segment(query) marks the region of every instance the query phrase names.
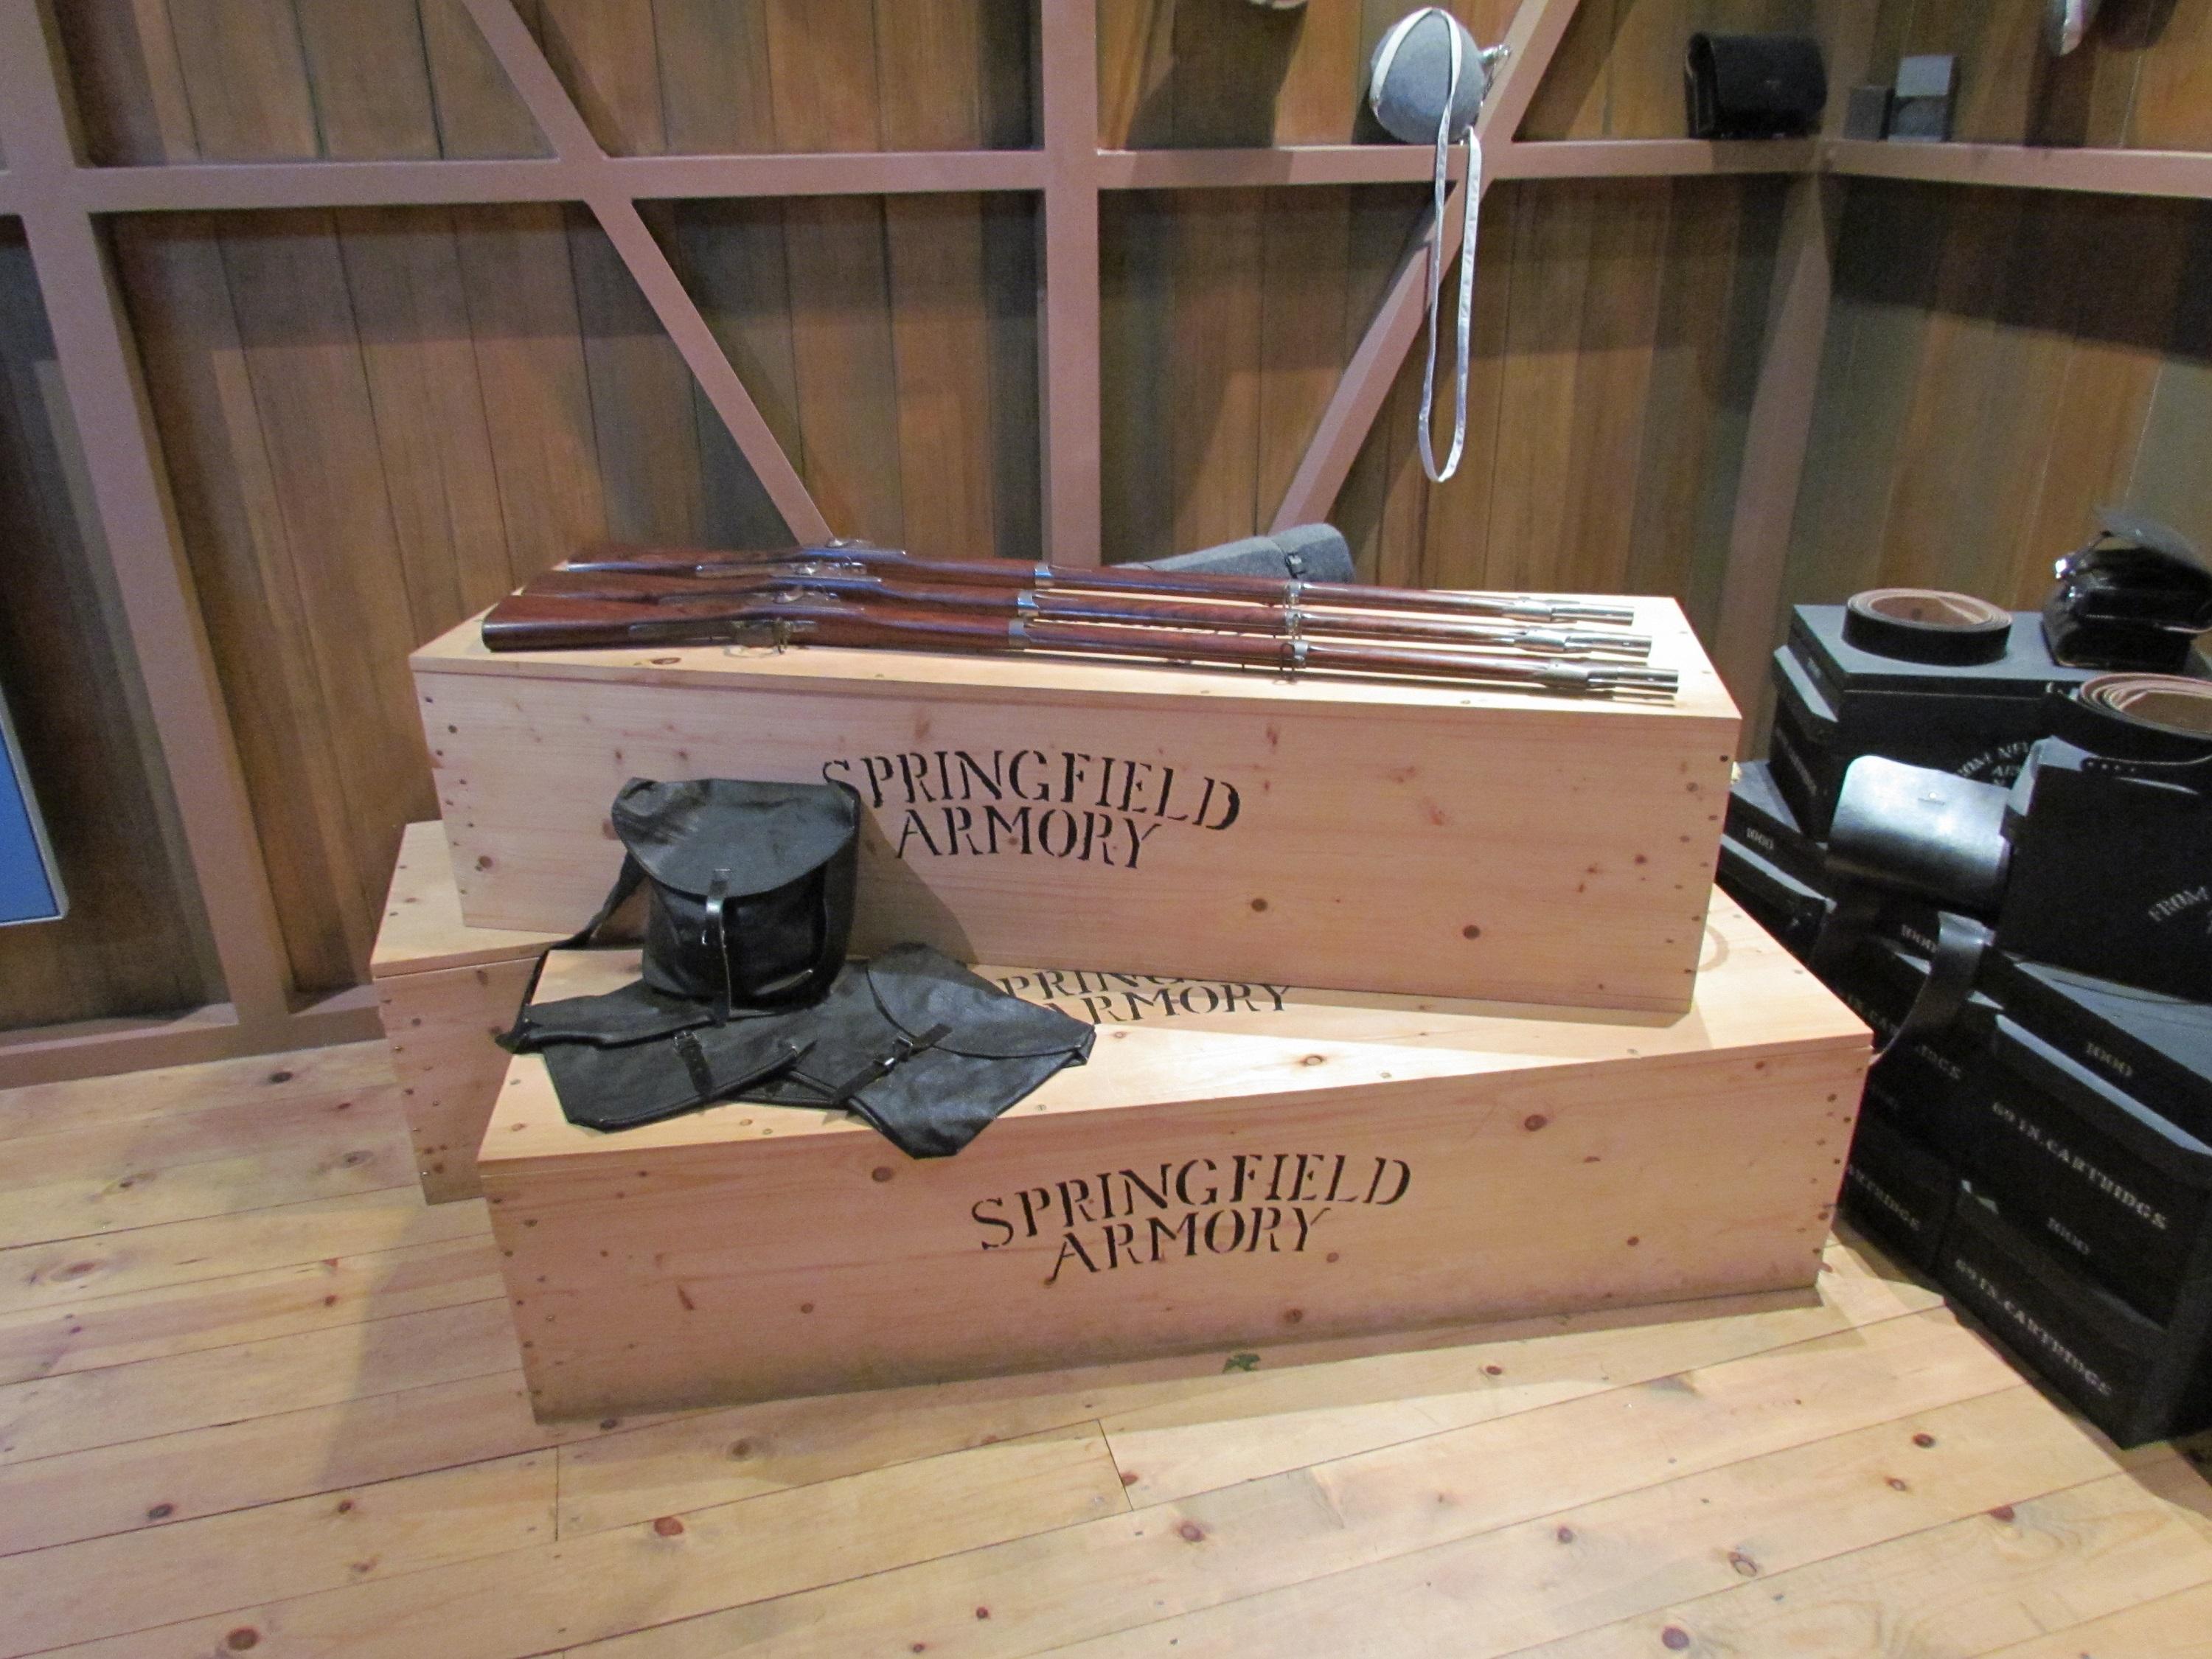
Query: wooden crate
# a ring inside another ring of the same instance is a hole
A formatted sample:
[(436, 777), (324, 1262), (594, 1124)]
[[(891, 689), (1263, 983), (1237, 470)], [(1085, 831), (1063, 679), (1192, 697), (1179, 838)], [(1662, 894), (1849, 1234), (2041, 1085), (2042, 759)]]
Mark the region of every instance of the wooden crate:
[[(1235, 986), (1103, 1025), (1089, 1065), (1061, 1073), (954, 1158), (915, 1163), (842, 1114), (735, 1103), (611, 1136), (568, 1125), (537, 1057), (514, 1060), (482, 1149), (480, 1165), (536, 1410), (548, 1419), (859, 1389), (1319, 1334), (1414, 1328), (1468, 1320), (1809, 1285), (1815, 1273), (1869, 1051), (1866, 1028), (1725, 898), (1716, 900), (1693, 1008), (1686, 1017), (1593, 1016)], [(633, 953), (556, 953), (545, 995), (611, 988), (635, 971)], [(1143, 976), (1086, 975), (1115, 989), (1061, 988), (1076, 997), (1150, 994)]]
[(1639, 600), (1639, 624), (1684, 682), (1672, 704), (1647, 704), (1054, 659), (716, 647), (492, 655), (467, 623), (416, 653), (412, 664), (467, 921), (479, 927), (571, 929), (588, 917), (619, 866), (606, 811), (626, 778), (720, 776), (849, 781), (866, 802), (857, 952), (920, 939), (963, 959), (1125, 969), (1376, 991), (1680, 1012), (1690, 994), (1738, 726), (1737, 713), (1671, 601)]
[(512, 1022), (534, 959), (559, 935), (470, 927), (462, 921), (447, 840), (438, 823), (426, 822), (406, 827), (370, 965), (393, 1068), (399, 1079), (424, 1199), (432, 1204), (479, 1195), (475, 1154), (504, 1076), (507, 1057), (492, 1039)]

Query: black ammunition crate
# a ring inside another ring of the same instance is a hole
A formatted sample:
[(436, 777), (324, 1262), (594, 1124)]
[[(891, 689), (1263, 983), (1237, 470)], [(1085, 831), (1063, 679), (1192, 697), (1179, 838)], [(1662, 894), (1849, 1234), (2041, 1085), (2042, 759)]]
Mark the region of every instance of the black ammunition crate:
[(1801, 959), (1809, 952), (1828, 911), (1827, 900), (1820, 893), (1802, 884), (1728, 834), (1721, 839), (1717, 881), (1722, 890), (1741, 905), (1765, 929)]
[(2062, 667), (2050, 658), (2037, 613), (2017, 613), (2005, 655), (1989, 664), (1956, 665), (1920, 664), (1878, 655), (1850, 645), (1843, 637), (1844, 608), (1839, 605), (1797, 606), (1785, 644), (1772, 659), (1777, 699), (1772, 749), (1775, 781), (1809, 836), (1826, 836), (1845, 769), (1859, 755), (1875, 754), (1990, 782), (2009, 783), (2031, 744), (2045, 732), (2040, 698), (2051, 684), (2070, 684), (2093, 677), (2097, 671)]
[(1962, 1168), (2038, 1244), (2154, 1320), (2172, 1321), (2196, 1284), (2212, 1277), (2212, 1148), (2078, 1065), (2004, 1014), (1989, 1019), (1988, 1056), (1960, 1093)]
[(1828, 887), (1825, 848), (1800, 828), (1793, 811), (1774, 781), (1771, 765), (1765, 761), (1741, 763), (1731, 789), (1724, 821), (1724, 834), (1803, 887), (1825, 894)]
[(1909, 1265), (1933, 1273), (1938, 1267), (1940, 1247), (1958, 1187), (1958, 1173), (1948, 1161), (1893, 1125), (1887, 1114), (1863, 1110), (1848, 1158), (1841, 1193), (1842, 1208), (1848, 1218)]
[(1981, 1320), (2021, 1364), (2042, 1376), (2122, 1446), (2192, 1431), (2212, 1422), (2212, 1282), (2199, 1279), (2166, 1325), (2149, 1321), (2040, 1247), (1971, 1184), (1961, 1186), (1944, 1239), (1937, 1277), (1955, 1302)]
[(2185, 1000), (2000, 954), (1993, 957), (1989, 982), (1992, 994), (2014, 1021), (2075, 1064), (2128, 1095), (2199, 1140), (2212, 1144), (2212, 1004)]

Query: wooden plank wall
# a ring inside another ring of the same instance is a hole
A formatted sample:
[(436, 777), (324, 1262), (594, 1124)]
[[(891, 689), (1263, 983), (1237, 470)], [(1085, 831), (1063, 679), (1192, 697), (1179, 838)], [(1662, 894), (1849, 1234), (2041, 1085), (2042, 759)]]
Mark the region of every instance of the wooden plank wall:
[[(606, 534), (764, 545), (784, 531), (603, 237), (580, 210), (533, 206), (140, 216), (115, 222), (112, 241), (300, 988), (319, 992), (358, 981), (401, 824), (434, 807), (403, 660), (408, 649), (588, 538)], [(1411, 453), (1416, 370), (1404, 375), (1337, 508), (1370, 574), (1392, 580), (1661, 589), (1712, 614), (1771, 264), (1780, 186), (1723, 179), (1506, 185), (1486, 207), (1473, 450), (1458, 481), (1431, 492)], [(939, 552), (1032, 554), (1039, 541), (1036, 204), (1018, 196), (669, 204), (648, 215), (815, 497), (840, 531)], [(1421, 209), (1417, 189), (1111, 194), (1104, 208), (1108, 556), (1139, 557), (1250, 533), (1270, 513)], [(526, 0), (521, 9), (603, 143), (622, 153), (963, 148), (1035, 143), (1034, 7), (1000, 0)], [(79, 0), (58, 8), (93, 159), (106, 163), (530, 155), (545, 149), (455, 0)], [(1343, 142), (1360, 136), (1363, 66), (1401, 0), (1275, 14), (1224, 0), (1100, 0), (1103, 143), (1184, 145)], [(1679, 41), (1692, 26), (1791, 27), (1811, 0), (1592, 0), (1560, 80), (1531, 113), (1531, 131), (1573, 136), (1679, 132)], [(9, 988), (7, 1021), (193, 1000), (171, 949), (125, 950), (119, 969), (171, 981), (33, 1006)], [(1502, 34), (1513, 0), (1459, 0), (1481, 39)]]
[(2212, 149), (2212, 0), (2107, 0), (2084, 46), (2061, 60), (2050, 58), (2040, 42), (2041, 5), (2014, 0), (1881, 0), (1869, 78), (1887, 82), (1902, 54), (1945, 53), (1959, 58), (1954, 132), (1956, 138), (1986, 142), (2192, 150)]
[[(1354, 467), (1332, 517), (1352, 539), (1364, 574), (1386, 582), (1672, 592), (1703, 626), (1713, 621), (1772, 266), (1783, 187), (1775, 180), (1723, 179), (1510, 183), (1493, 187), (1482, 211), (1468, 457), (1449, 485), (1427, 484), (1415, 450), (1419, 362), (1409, 361)], [(1271, 513), (1401, 250), (1423, 222), (1425, 191), (1394, 187), (1127, 194), (1109, 199), (1104, 221), (1105, 528), (1109, 558), (1140, 558), (1255, 532)], [(1449, 343), (1437, 386), (1438, 453), (1449, 439)]]
[[(773, 546), (786, 532), (599, 230), (580, 210), (550, 205), (142, 217), (116, 226), (115, 247), (163, 439), (192, 570), (210, 626), (299, 984), (320, 989), (361, 977), (401, 826), (435, 811), (405, 660), (408, 651), (586, 541), (606, 537)], [(833, 523), (889, 544), (967, 554), (1034, 549), (1036, 533), (1033, 213), (1028, 204), (926, 198), (684, 205), (662, 222), (712, 320)]]
[[(1021, 147), (1032, 142), (1031, 7), (1003, 0), (519, 0), (518, 6), (604, 145), (617, 154)], [(91, 160), (114, 164), (185, 161), (506, 156), (544, 154), (547, 148), (457, 0), (72, 0), (56, 8), (80, 92)]]
[(1787, 599), (1831, 603), (1869, 585), (1899, 583), (1965, 589), (2020, 608), (2041, 603), (2055, 558), (2087, 538), (2097, 504), (2119, 502), (2170, 522), (2202, 545), (2212, 546), (2212, 468), (2205, 465), (2205, 433), (2212, 428), (2212, 297), (2200, 278), (2212, 252), (2212, 206), (2189, 202), (1858, 181), (1849, 191), (1814, 428), (1793, 539)]
[(91, 1018), (170, 1012), (222, 994), (199, 927), (187, 866), (176, 857), (173, 810), (155, 782), (158, 763), (111, 595), (103, 592), (81, 529), (82, 467), (20, 226), (0, 220), (0, 546), (5, 546), (5, 580), (0, 580), (0, 691), (11, 710), (30, 782), (40, 799), (71, 907), (62, 921), (0, 929), (0, 1029), (12, 1030)]
[[(1345, 143), (1382, 136), (1364, 106), (1366, 69), (1382, 33), (1413, 7), (1405, 0), (1336, 0), (1284, 12), (1213, 0), (1100, 0), (1100, 138), (1108, 148), (1206, 147)], [(1522, 127), (1522, 137), (1541, 138), (1681, 137), (1686, 125), (1680, 69), (1686, 40), (1694, 29), (1813, 30), (1816, 0), (1583, 0)], [(1485, 45), (1502, 39), (1516, 8), (1516, 0), (1454, 0), (1451, 9)]]

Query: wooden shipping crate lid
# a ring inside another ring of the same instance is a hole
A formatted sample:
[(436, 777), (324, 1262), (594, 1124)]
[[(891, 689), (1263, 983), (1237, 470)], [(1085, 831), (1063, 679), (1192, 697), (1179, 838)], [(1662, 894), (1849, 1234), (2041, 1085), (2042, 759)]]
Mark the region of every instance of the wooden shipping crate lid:
[[(1212, 1102), (1551, 1066), (1867, 1048), (1869, 1030), (1729, 898), (1714, 893), (1693, 1004), (1685, 1015), (1668, 1016), (1244, 986), (1242, 998), (1197, 997), (1155, 1018), (1115, 1019), (1109, 1003), (1089, 1062), (1059, 1073), (985, 1133), (1000, 1136), (1026, 1117)], [(512, 1060), (481, 1150), (480, 1169), (633, 1152), (875, 1133), (844, 1112), (743, 1103), (723, 1105), (611, 1134), (568, 1123), (540, 1057), (522, 1054)], [(628, 949), (554, 953), (538, 991), (544, 1000), (611, 991), (637, 976), (638, 952)], [(977, 972), (1079, 1014), (1086, 1012), (1066, 971), (1041, 988), (1039, 970), (981, 966)], [(1097, 973), (1082, 977), (1145, 996), (1166, 986), (1206, 987), (1209, 983)]]
[(1163, 706), (1262, 705), (1361, 715), (1382, 705), (1405, 713), (1486, 708), (1540, 722), (1589, 720), (1725, 720), (1731, 748), (1739, 713), (1677, 604), (1669, 598), (1603, 596), (1607, 602), (1634, 606), (1635, 630), (1652, 637), (1651, 665), (1677, 670), (1680, 689), (1671, 701), (1579, 697), (1413, 682), (1314, 675), (1290, 676), (1261, 669), (1159, 665), (1035, 653), (983, 656), (804, 647), (780, 652), (771, 647), (705, 646), (495, 653), (483, 647), (478, 616), (465, 621), (418, 649), (410, 659), (415, 672), (481, 673), (637, 684), (708, 684), (791, 690), (814, 687), (848, 694), (910, 697), (921, 687), (935, 698), (1003, 701), (1010, 692), (1035, 702), (1081, 705), (1106, 696), (1154, 698)]
[(478, 966), (532, 956), (559, 942), (562, 934), (471, 927), (463, 921), (447, 839), (441, 823), (434, 820), (407, 825), (369, 963), (372, 980), (465, 966)]

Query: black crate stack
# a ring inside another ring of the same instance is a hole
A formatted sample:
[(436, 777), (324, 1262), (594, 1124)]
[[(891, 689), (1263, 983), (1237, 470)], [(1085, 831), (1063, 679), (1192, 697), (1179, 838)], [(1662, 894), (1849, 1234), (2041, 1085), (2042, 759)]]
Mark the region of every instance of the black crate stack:
[[(2012, 1352), (2124, 1445), (2212, 1425), (2212, 1005), (2152, 993), (1997, 951), (1985, 957), (1964, 1012), (1939, 1034), (1892, 1048), (1871, 1070), (1842, 1194), (1845, 1213), (1900, 1258), (1930, 1274)], [(1778, 703), (1771, 762), (1745, 764), (1732, 792), (1719, 864), (1720, 886), (1800, 957), (1809, 957), (1832, 902), (1823, 839), (1846, 765), (1869, 753), (2007, 784), (2034, 738), (2045, 690), (2091, 677), (2051, 662), (2033, 615), (2020, 616), (2002, 659), (1969, 668), (1933, 669), (1857, 653), (1841, 638), (1842, 606), (1802, 606), (1775, 662)], [(1937, 922), (1933, 907), (1901, 900), (1887, 904), (1866, 937), (1819, 971), (1886, 1042), (1925, 981)]]

